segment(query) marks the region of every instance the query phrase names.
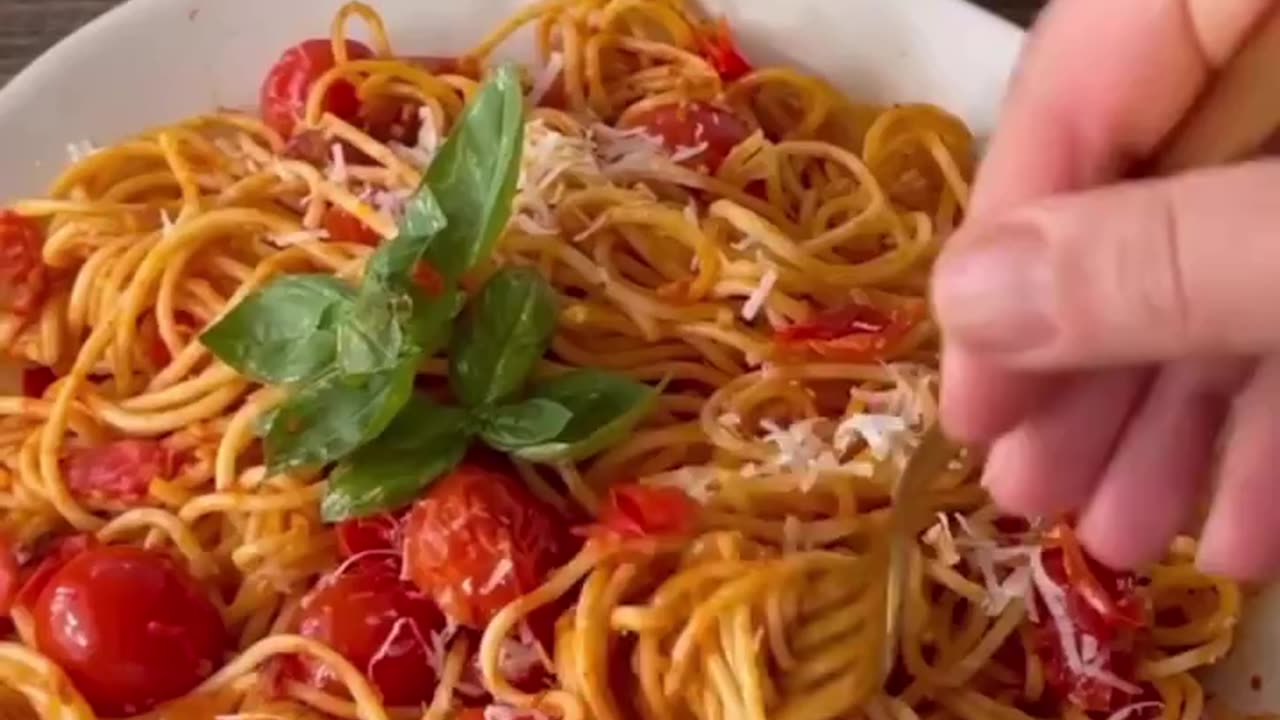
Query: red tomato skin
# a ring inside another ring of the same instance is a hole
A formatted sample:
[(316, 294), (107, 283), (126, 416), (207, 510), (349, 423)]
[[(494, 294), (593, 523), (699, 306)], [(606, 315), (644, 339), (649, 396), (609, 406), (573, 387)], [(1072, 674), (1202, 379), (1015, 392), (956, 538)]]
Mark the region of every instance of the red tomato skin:
[(23, 396), (30, 398), (41, 398), (48, 389), (57, 379), (57, 375), (52, 369), (42, 366), (30, 366), (23, 369), (21, 381)]
[(799, 355), (856, 361), (881, 360), (925, 315), (924, 307), (910, 304), (885, 310), (865, 303), (852, 302), (847, 305), (817, 312), (809, 319), (776, 329), (773, 335), (774, 348), (781, 354), (787, 356)]
[(541, 584), (549, 573), (570, 555), (573, 539), (555, 513), (510, 476), (465, 464), (435, 484), (413, 508), (407, 522), (405, 538), (406, 571), (415, 584), (434, 599), (447, 616), (459, 625), (482, 630), (503, 607)]
[[(261, 111), (265, 122), (284, 137), (289, 138), (304, 114), (310, 88), (318, 78), (336, 64), (330, 40), (318, 38), (304, 41), (288, 49), (270, 69), (261, 88)], [(354, 86), (344, 81), (337, 81), (329, 88), (324, 101), (324, 109), (349, 122), (355, 120), (361, 106)], [(349, 59), (356, 60), (372, 58), (375, 54), (366, 45), (347, 39), (346, 46)]]
[(383, 240), (380, 235), (361, 220), (341, 207), (332, 206), (326, 210), (323, 220), (324, 227), (330, 239), (339, 242), (345, 242), (372, 246), (376, 246)]
[(727, 20), (722, 17), (698, 38), (702, 56), (708, 61), (725, 82), (733, 82), (753, 71), (752, 67), (739, 50), (733, 36)]
[(696, 147), (706, 142), (706, 149), (700, 154), (690, 159), (689, 164), (704, 164), (709, 171), (714, 173), (733, 149), (751, 134), (750, 126), (730, 110), (697, 100), (660, 106), (641, 114), (632, 124), (643, 127), (650, 133), (661, 139), (668, 151), (674, 152), (678, 149)]
[(395, 552), (402, 544), (403, 520), (401, 516), (388, 513), (382, 513), (375, 515), (342, 521), (335, 527), (340, 557), (347, 559), (364, 552), (375, 551)]
[[(357, 563), (338, 575), (323, 579), (302, 602), (299, 629), (301, 635), (320, 641), (340, 654), (365, 673), (388, 705), (405, 706), (428, 702), (434, 693), (437, 678), (431, 662), (443, 660), (432, 657), (431, 634), (440, 632), (445, 624), (444, 618), (432, 602), (411, 584), (400, 579), (395, 567), (382, 563)], [(318, 688), (340, 693), (344, 687), (327, 667), (312, 658), (305, 656), (298, 659), (298, 671), (304, 681)]]
[(159, 703), (186, 694), (220, 665), (229, 642), (219, 612), (196, 580), (168, 555), (131, 546), (100, 546), (74, 556), (54, 574), (41, 591), (33, 609), (36, 648), (61, 666), (98, 714), (113, 717), (146, 711)]
[(589, 529), (589, 534), (594, 537), (628, 540), (646, 538), (684, 537), (692, 534), (695, 528), (698, 511), (698, 504), (679, 488), (628, 483), (612, 487), (600, 511), (597, 523)]
[(7, 616), (14, 604), (20, 588), (19, 571), (19, 564), (15, 545), (6, 535), (0, 534), (0, 616)]
[(76, 451), (65, 462), (65, 474), (68, 488), (78, 496), (130, 502), (140, 502), (146, 499), (151, 481), (157, 478), (168, 478), (173, 472), (173, 457), (159, 441), (143, 439), (127, 439), (112, 442), (105, 445)]
[(39, 225), (33, 220), (8, 210), (0, 210), (0, 312), (9, 312), (24, 318), (29, 318), (39, 310), (48, 282), (48, 269), (42, 258), (43, 233)]
[(17, 591), (13, 604), (31, 613), (41, 593), (55, 574), (70, 560), (89, 549), (98, 547), (99, 543), (93, 535), (85, 534), (76, 534), (58, 538), (48, 545), (39, 556), (34, 567), (26, 575)]
[[(1110, 617), (1100, 613), (1091, 600), (1071, 581), (1068, 566), (1061, 548), (1051, 548), (1044, 552), (1042, 562), (1049, 577), (1065, 591), (1067, 608), (1073, 624), (1081, 634), (1092, 636), (1097, 642), (1104, 670), (1132, 683), (1136, 676), (1135, 627), (1118, 617)], [(1137, 700), (1134, 696), (1090, 676), (1077, 674), (1070, 669), (1064, 656), (1056, 625), (1048, 617), (1047, 609), (1040, 606), (1040, 619), (1034, 637), (1034, 650), (1044, 663), (1046, 682), (1055, 694), (1086, 710), (1096, 712), (1113, 712)], [(1107, 600), (1126, 608), (1141, 602), (1138, 594), (1136, 577), (1129, 573), (1113, 573), (1107, 587), (1117, 592)]]

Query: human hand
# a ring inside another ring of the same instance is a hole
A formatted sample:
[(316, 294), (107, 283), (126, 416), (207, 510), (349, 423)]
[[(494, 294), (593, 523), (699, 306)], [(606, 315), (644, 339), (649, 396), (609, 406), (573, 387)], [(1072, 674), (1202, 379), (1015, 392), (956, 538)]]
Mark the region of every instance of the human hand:
[(1208, 571), (1253, 579), (1280, 567), (1280, 478), (1280, 161), (1263, 161), (1189, 173), (1168, 179), (1114, 184), (1136, 160), (1150, 157), (1190, 107), (1214, 71), (1233, 54), (1251, 27), (1275, 4), (1270, 0), (1057, 0), (1036, 28), (977, 182), (967, 224), (949, 241), (935, 272), (934, 299), (945, 342), (942, 409), (944, 425), (957, 440), (992, 446), (983, 481), (1004, 508), (1025, 514), (1051, 515), (1078, 510), (1080, 537), (1096, 557), (1111, 565), (1133, 566), (1161, 557), (1172, 537), (1190, 521), (1217, 466), (1212, 506), (1202, 536), (1199, 563)]

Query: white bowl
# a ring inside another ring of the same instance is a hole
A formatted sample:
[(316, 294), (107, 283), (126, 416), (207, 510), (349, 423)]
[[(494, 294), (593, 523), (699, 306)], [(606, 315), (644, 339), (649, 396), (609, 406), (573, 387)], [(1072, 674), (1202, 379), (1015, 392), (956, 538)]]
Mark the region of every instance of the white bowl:
[[(282, 50), (304, 37), (323, 36), (342, 0), (131, 0), (57, 45), (0, 91), (0, 205), (18, 196), (37, 194), (67, 161), (66, 145), (83, 140), (109, 142), (154, 125), (219, 106), (253, 106), (261, 76)], [(1023, 37), (1018, 28), (960, 0), (707, 0), (708, 10), (727, 15), (747, 53), (757, 60), (782, 61), (815, 70), (855, 96), (880, 101), (930, 100), (962, 116), (981, 135), (988, 133)], [(464, 49), (523, 0), (371, 0), (387, 19), (396, 48), (443, 55)], [(1254, 606), (1230, 664), (1212, 675), (1213, 689), (1243, 711), (1280, 710), (1280, 631), (1280, 591)], [(1255, 673), (1263, 678), (1262, 691), (1250, 689)], [(517, 57), (529, 48), (516, 45), (507, 50)]]

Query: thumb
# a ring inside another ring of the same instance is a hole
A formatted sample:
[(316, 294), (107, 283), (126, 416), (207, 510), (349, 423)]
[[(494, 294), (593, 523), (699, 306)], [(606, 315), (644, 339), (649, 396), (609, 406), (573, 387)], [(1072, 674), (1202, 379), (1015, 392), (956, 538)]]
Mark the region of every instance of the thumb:
[(933, 293), (937, 315), (946, 341), (1013, 367), (1055, 369), (1149, 362), (1196, 354), (1241, 354), (1280, 350), (1280, 208), (1274, 189), (1280, 185), (1280, 161), (1270, 160), (1186, 174), (1164, 180), (1136, 182), (1045, 201), (962, 229), (950, 240), (935, 270)]

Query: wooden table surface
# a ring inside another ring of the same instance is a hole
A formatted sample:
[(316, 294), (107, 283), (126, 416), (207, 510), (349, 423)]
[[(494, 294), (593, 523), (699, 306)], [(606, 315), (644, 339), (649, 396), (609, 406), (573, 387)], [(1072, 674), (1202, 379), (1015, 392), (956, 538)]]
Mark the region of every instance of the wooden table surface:
[[(2, 84), (48, 47), (89, 20), (117, 4), (121, 0), (0, 0), (0, 84)], [(1027, 24), (1038, 9), (1045, 4), (1045, 0), (973, 0), (1021, 24)], [(898, 0), (882, 0), (893, 3)]]

